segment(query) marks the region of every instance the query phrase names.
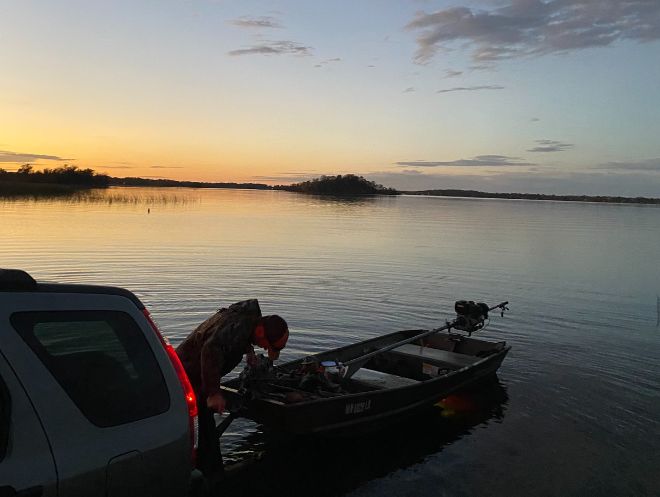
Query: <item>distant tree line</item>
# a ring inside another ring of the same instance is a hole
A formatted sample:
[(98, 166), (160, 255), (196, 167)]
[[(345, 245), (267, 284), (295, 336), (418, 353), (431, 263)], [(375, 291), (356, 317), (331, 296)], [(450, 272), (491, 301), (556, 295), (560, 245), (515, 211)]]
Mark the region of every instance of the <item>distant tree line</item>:
[(41, 184), (62, 185), (86, 187), (103, 188), (109, 186), (110, 179), (109, 175), (99, 174), (90, 169), (81, 169), (76, 166), (68, 165), (52, 169), (46, 168), (41, 171), (34, 170), (33, 166), (29, 164), (24, 164), (15, 172), (9, 172), (0, 168), (0, 182), (11, 183), (24, 183)]
[(274, 188), (268, 185), (256, 183), (215, 182), (181, 181), (165, 179), (151, 179), (135, 177), (118, 178), (112, 177), (109, 183), (114, 186), (135, 186), (158, 187), (178, 187), (201, 188), (213, 188), (248, 189), (268, 190)]
[(15, 185), (21, 184), (20, 191), (29, 191), (31, 185), (40, 190), (42, 185), (65, 186), (71, 191), (77, 188), (104, 188), (110, 186), (170, 187), (211, 188), (273, 189), (269, 185), (254, 183), (244, 183), (226, 182), (220, 183), (189, 181), (180, 181), (165, 179), (149, 179), (136, 177), (118, 178), (104, 174), (100, 174), (89, 168), (81, 169), (76, 166), (66, 165), (52, 169), (46, 168), (40, 171), (34, 169), (31, 164), (24, 164), (15, 172), (8, 172), (0, 167), (0, 183), (13, 185), (14, 189), (19, 188)]
[(363, 177), (352, 174), (329, 176), (323, 176), (311, 180), (289, 185), (278, 185), (274, 189), (303, 193), (321, 195), (372, 195), (376, 194), (381, 195), (396, 195), (400, 193), (396, 190), (391, 188), (387, 188), (372, 181), (369, 181)]
[(536, 200), (570, 201), (589, 202), (623, 203), (660, 204), (660, 198), (634, 197), (606, 196), (570, 195), (535, 194), (523, 193), (493, 193), (470, 190), (444, 189), (439, 190), (429, 190), (405, 192), (407, 194), (455, 197), (488, 198), (517, 199)]

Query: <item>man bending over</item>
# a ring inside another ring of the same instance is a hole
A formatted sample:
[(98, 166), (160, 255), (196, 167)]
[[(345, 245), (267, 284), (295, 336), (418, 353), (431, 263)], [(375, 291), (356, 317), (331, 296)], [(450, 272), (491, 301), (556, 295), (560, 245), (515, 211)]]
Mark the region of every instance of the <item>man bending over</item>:
[(190, 380), (197, 397), (199, 422), (199, 441), (197, 466), (205, 476), (211, 476), (223, 470), (219, 441), (215, 428), (213, 412), (222, 413), (225, 408), (225, 402), (220, 389), (220, 380), (240, 363), (245, 354), (249, 363), (254, 360), (254, 345), (267, 350), (270, 360), (276, 360), (288, 339), (288, 327), (284, 319), (276, 315), (262, 316), (257, 299), (252, 299), (239, 302), (220, 310), (201, 324), (177, 347), (176, 351)]

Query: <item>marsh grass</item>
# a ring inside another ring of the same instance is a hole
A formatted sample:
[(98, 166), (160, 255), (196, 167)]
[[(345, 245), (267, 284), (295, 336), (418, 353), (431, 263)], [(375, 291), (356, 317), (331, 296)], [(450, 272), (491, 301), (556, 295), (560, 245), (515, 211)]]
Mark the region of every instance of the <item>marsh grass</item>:
[(178, 195), (174, 193), (153, 192), (146, 192), (142, 190), (138, 192), (120, 192), (112, 190), (92, 190), (87, 192), (77, 192), (71, 200), (72, 202), (87, 203), (96, 203), (112, 205), (154, 205), (165, 206), (170, 205), (175, 206), (199, 203), (199, 197), (193, 197), (189, 195)]
[(0, 200), (5, 202), (30, 200), (35, 202), (44, 201), (54, 201), (74, 204), (79, 203), (114, 205), (152, 206), (180, 206), (199, 203), (201, 198), (190, 194), (182, 195), (174, 193), (159, 191), (148, 192), (143, 189), (132, 191), (128, 189), (92, 189), (76, 186), (51, 184), (13, 183), (0, 183)]

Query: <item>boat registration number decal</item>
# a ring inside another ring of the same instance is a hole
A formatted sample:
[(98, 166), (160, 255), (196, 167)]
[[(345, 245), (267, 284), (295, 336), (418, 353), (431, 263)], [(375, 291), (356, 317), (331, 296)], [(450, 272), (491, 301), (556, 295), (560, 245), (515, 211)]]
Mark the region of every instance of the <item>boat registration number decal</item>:
[(348, 404), (345, 405), (345, 414), (358, 414), (371, 409), (371, 400), (367, 400)]

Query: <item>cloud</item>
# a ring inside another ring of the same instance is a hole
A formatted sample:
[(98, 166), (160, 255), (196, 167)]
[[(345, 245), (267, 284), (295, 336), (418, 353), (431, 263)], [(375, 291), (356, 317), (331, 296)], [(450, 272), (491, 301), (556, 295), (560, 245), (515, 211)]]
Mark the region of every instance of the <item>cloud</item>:
[(243, 28), (259, 28), (281, 28), (283, 27), (279, 21), (273, 17), (269, 16), (257, 16), (259, 17), (241, 16), (243, 17), (229, 21), (233, 25)]
[(313, 66), (316, 67), (322, 67), (329, 64), (334, 63), (341, 62), (342, 59), (340, 57), (336, 57), (334, 58), (326, 59), (321, 61)]
[(430, 13), (419, 12), (405, 29), (417, 32), (417, 50), (414, 58), (417, 63), (428, 63), (440, 49), (448, 50), (454, 46), (469, 47), (474, 61), (489, 62), (528, 56), (565, 53), (592, 47), (604, 47), (623, 40), (646, 42), (660, 40), (660, 3), (656, 0), (509, 0), (500, 6), (482, 10), (461, 6), (448, 8)]
[(415, 92), (415, 88), (413, 87), (409, 87), (404, 90), (403, 89), (403, 93), (410, 93)]
[(500, 90), (505, 88), (503, 86), (495, 85), (480, 85), (482, 86), (462, 87), (457, 87), (446, 89), (437, 90), (436, 93), (445, 93), (459, 91), (468, 91), (491, 90)]
[(540, 119), (536, 117), (532, 117), (530, 120), (530, 122), (539, 122), (540, 120)]
[(185, 167), (181, 166), (170, 166), (152, 165), (154, 166), (150, 166), (150, 168), (155, 169), (182, 169)]
[(498, 155), (481, 155), (470, 159), (463, 159), (452, 161), (425, 161), (421, 160), (396, 162), (395, 165), (399, 166), (432, 168), (439, 167), (476, 167), (509, 166), (531, 166), (535, 163), (524, 162), (521, 158)]
[(64, 158), (58, 156), (28, 153), (20, 153), (2, 150), (0, 150), (0, 162), (13, 163), (20, 163), (35, 162), (41, 160), (64, 161), (71, 161), (76, 159)]
[(289, 54), (303, 56), (308, 56), (312, 54), (312, 48), (293, 41), (282, 40), (284, 41), (265, 41), (258, 45), (254, 45), (250, 47), (246, 48), (229, 51), (228, 54), (232, 56), (253, 55), (278, 55)]
[(564, 151), (573, 148), (573, 144), (559, 142), (557, 141), (544, 139), (542, 140), (535, 140), (539, 145), (531, 149), (526, 150), (529, 152), (555, 152)]
[(445, 73), (445, 78), (450, 78), (457, 77), (463, 74), (463, 71), (453, 70), (446, 70)]
[(656, 159), (651, 159), (639, 161), (621, 162), (611, 162), (594, 166), (593, 169), (601, 169), (617, 171), (627, 171), (650, 172), (660, 172), (660, 158), (654, 158)]

